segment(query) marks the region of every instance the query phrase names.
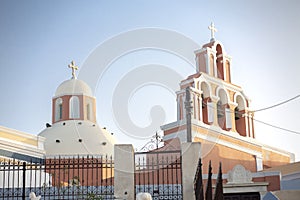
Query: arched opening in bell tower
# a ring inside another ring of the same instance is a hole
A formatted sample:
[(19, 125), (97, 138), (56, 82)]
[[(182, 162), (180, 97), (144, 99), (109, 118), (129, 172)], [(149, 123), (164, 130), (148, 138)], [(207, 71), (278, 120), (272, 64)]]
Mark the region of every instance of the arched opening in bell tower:
[(218, 93), (219, 99), (219, 101), (217, 103), (217, 111), (218, 123), (220, 127), (224, 130), (226, 130), (226, 113), (225, 111), (228, 106), (228, 98), (226, 93), (224, 89), (220, 89)]
[(224, 80), (224, 74), (223, 59), (223, 55), (222, 48), (220, 44), (219, 43), (216, 47), (216, 52), (217, 50), (216, 56), (216, 60), (217, 70), (216, 74), (217, 72), (217, 77), (223, 80)]
[(235, 116), (235, 120), (236, 128), (237, 132), (242, 136), (246, 136), (247, 135), (246, 130), (246, 120), (244, 115), (245, 113), (245, 101), (243, 97), (239, 95), (236, 98), (237, 107), (236, 107), (234, 112)]
[(206, 82), (202, 82), (200, 86), (200, 89), (202, 92), (201, 96), (202, 100), (202, 118), (204, 123), (206, 124), (210, 124), (208, 120), (208, 103), (211, 102), (210, 95), (210, 90), (208, 84)]

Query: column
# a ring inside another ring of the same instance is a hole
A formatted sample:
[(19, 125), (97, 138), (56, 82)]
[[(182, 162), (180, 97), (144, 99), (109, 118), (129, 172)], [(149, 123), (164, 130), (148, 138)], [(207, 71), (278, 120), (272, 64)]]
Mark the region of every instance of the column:
[(209, 57), (208, 52), (205, 53), (207, 54), (204, 54), (206, 65), (206, 73), (209, 74), (210, 74), (210, 55)]
[(228, 103), (231, 113), (231, 117), (232, 125), (231, 129), (233, 132), (237, 132), (236, 128), (235, 117), (235, 109), (238, 105), (238, 104), (234, 102), (229, 102), (231, 103)]
[(197, 142), (192, 142), (194, 143), (182, 143), (181, 150), (182, 148), (182, 178), (183, 200), (195, 200), (194, 185), (194, 179), (197, 167), (198, 161), (201, 156), (201, 144)]
[(245, 109), (245, 114), (244, 112), (245, 120), (246, 132), (246, 136), (249, 137), (250, 137), (249, 126), (249, 118), (248, 111), (249, 110)]
[(216, 60), (217, 62), (217, 59), (216, 54), (213, 56), (214, 60), (214, 77), (216, 77), (217, 79), (218, 75), (217, 64)]
[(249, 137), (253, 138), (253, 134), (252, 129), (253, 131), (252, 126), (252, 112), (250, 112), (248, 113), (249, 125)]
[(199, 121), (202, 121), (203, 123), (203, 117), (202, 104), (203, 100), (201, 96), (201, 95), (203, 92), (202, 90), (201, 92), (198, 96), (199, 108), (198, 107), (199, 111), (198, 109), (199, 117)]
[(135, 192), (134, 189), (134, 170), (135, 166), (134, 159), (134, 150), (132, 145), (130, 144), (118, 144), (114, 146), (114, 159), (115, 157), (114, 163), (115, 161), (114, 168), (114, 176), (115, 174), (114, 181), (114, 194), (117, 199), (134, 199)]
[(210, 106), (213, 106), (214, 118), (213, 125), (215, 126), (219, 126), (218, 121), (218, 113), (217, 102), (218, 102), (220, 98), (216, 96), (213, 96), (211, 97), (212, 103), (211, 105), (207, 104)]

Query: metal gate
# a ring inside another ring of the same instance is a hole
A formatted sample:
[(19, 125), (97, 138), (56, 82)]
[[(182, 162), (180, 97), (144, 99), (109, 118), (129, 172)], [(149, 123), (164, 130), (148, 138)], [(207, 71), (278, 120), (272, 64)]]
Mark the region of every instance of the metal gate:
[(1, 163), (0, 168), (0, 199), (6, 200), (13, 199), (28, 199), (30, 192), (34, 192), (37, 196), (41, 195), (41, 199), (114, 199), (114, 194), (113, 180), (114, 172), (114, 164), (111, 157), (105, 156), (78, 156), (74, 157), (62, 157), (41, 159), (39, 162), (24, 162), (13, 160)]
[(141, 152), (135, 153), (135, 190), (136, 194), (140, 192), (148, 192), (152, 195), (153, 199), (182, 199), (182, 174), (181, 151), (180, 150), (176, 151), (171, 151), (155, 152), (157, 151), (149, 152)]

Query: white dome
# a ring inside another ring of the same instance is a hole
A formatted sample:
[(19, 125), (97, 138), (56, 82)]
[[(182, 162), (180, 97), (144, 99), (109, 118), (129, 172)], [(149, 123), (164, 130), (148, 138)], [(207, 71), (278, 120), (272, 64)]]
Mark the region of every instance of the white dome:
[(106, 155), (110, 156), (113, 155), (114, 145), (116, 142), (115, 137), (105, 129), (101, 128), (96, 124), (88, 121), (74, 120), (65, 121), (53, 124), (52, 127), (46, 128), (38, 135), (46, 138), (44, 145), (45, 150), (47, 156), (62, 155)]
[(87, 96), (93, 96), (93, 94), (91, 88), (83, 81), (76, 79), (71, 79), (65, 81), (59, 85), (55, 93), (55, 96), (60, 96), (70, 94), (81, 94)]

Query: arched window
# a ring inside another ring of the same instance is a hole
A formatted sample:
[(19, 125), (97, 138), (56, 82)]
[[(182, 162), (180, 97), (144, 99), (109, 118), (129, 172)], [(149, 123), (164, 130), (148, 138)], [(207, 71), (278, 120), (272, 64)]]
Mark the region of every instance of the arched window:
[(80, 109), (79, 98), (77, 96), (73, 96), (70, 98), (69, 105), (69, 118), (77, 119), (80, 118)]
[(62, 104), (63, 102), (61, 98), (57, 98), (59, 99), (56, 99), (55, 104), (55, 121), (58, 121), (62, 119), (63, 110), (62, 108)]
[(90, 114), (91, 114), (90, 108), (91, 110), (90, 105), (91, 104), (87, 104), (86, 107), (87, 116), (87, 120), (90, 120), (91, 118)]

